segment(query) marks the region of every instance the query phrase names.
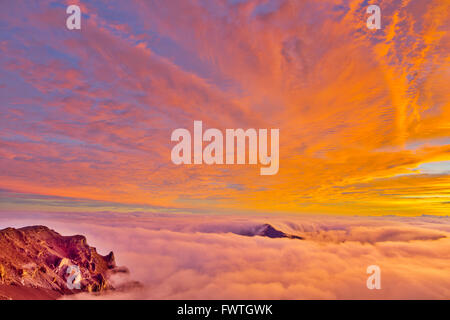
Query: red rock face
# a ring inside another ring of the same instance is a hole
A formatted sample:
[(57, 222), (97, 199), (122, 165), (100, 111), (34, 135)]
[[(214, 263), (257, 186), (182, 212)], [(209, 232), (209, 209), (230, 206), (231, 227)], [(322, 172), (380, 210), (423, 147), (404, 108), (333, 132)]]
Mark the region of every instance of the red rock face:
[[(95, 248), (89, 246), (85, 237), (80, 235), (70, 236), (62, 236), (58, 233), (44, 226), (32, 226), (18, 229), (7, 228), (0, 231), (0, 299), (19, 298), (31, 297), (33, 299), (42, 295), (43, 298), (56, 298), (61, 295), (82, 292), (97, 292), (114, 288), (108, 280), (113, 273), (120, 272), (127, 272), (126, 268), (116, 268), (113, 251), (105, 256), (98, 254)], [(79, 285), (80, 289), (70, 288), (68, 268), (79, 270), (81, 278)]]

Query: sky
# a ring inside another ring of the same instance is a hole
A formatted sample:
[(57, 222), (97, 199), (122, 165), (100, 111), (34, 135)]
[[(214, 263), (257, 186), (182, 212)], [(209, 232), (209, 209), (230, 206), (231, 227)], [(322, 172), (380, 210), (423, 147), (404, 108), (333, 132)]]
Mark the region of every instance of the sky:
[[(0, 27), (0, 210), (10, 212), (95, 212), (208, 213), (299, 213), (353, 215), (448, 215), (450, 203), (450, 49), (449, 26), (450, 2), (445, 0), (313, 1), (264, 0), (76, 1), (11, 1), (2, 1)], [(205, 128), (278, 128), (280, 132), (280, 167), (277, 175), (261, 176), (255, 165), (176, 165), (171, 162), (171, 133), (178, 128), (186, 128), (192, 132), (194, 119), (202, 121)], [(81, 30), (67, 30), (66, 25), (66, 6), (77, 3), (82, 9)], [(368, 30), (366, 7), (372, 3), (381, 6), (381, 30)]]

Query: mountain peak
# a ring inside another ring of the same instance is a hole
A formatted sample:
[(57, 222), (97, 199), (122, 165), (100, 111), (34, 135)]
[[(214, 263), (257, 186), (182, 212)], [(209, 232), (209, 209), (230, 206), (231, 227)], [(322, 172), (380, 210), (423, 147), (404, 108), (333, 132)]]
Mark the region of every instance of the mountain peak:
[[(20, 228), (7, 228), (0, 231), (0, 280), (0, 298), (20, 298), (23, 293), (30, 295), (34, 291), (47, 292), (52, 298), (64, 294), (70, 294), (78, 292), (97, 292), (105, 290), (114, 289), (109, 280), (110, 276), (116, 272), (126, 272), (127, 268), (117, 268), (113, 251), (105, 256), (98, 254), (95, 248), (88, 245), (86, 237), (81, 235), (63, 236), (48, 227), (39, 225)], [(80, 277), (79, 288), (72, 286), (71, 272), (76, 273)]]
[(282, 231), (278, 230), (271, 225), (267, 223), (265, 223), (249, 229), (243, 231), (237, 232), (237, 234), (254, 237), (252, 236), (261, 236), (271, 238), (283, 238), (296, 239), (303, 240), (304, 238), (299, 236), (288, 234)]

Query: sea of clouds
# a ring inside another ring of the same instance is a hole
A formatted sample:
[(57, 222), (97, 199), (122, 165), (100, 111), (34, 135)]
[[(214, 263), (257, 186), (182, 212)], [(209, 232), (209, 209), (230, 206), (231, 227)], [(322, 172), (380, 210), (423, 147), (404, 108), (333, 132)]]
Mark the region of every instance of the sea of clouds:
[[(98, 296), (82, 294), (70, 298), (180, 299), (433, 299), (450, 299), (450, 221), (448, 217), (425, 216), (415, 217), (368, 217), (288, 215), (241, 216), (225, 215), (135, 214), (106, 213), (102, 214), (4, 214), (0, 215), (0, 227), (44, 224), (65, 235), (78, 234), (86, 235), (90, 245), (96, 247), (101, 254), (106, 254), (113, 249), (118, 265), (126, 265), (131, 271), (128, 279), (114, 279), (119, 282), (138, 280), (143, 287), (117, 291)], [(242, 236), (266, 223), (288, 234), (300, 236), (305, 240), (294, 239)], [(369, 290), (366, 285), (368, 275), (365, 270), (371, 265), (378, 265), (381, 269), (381, 290)]]

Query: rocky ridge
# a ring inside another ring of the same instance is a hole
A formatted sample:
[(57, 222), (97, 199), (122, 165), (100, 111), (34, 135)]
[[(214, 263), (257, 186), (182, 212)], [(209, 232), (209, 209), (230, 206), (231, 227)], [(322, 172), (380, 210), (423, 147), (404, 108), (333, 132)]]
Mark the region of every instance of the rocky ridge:
[(41, 291), (47, 297), (53, 298), (66, 294), (71, 294), (81, 292), (98, 292), (115, 289), (110, 280), (111, 276), (118, 273), (129, 273), (125, 267), (117, 267), (113, 252), (103, 256), (96, 252), (96, 248), (88, 246), (86, 238), (81, 235), (63, 236), (45, 226), (32, 226), (17, 229), (11, 228), (0, 230), (0, 299), (13, 299), (17, 296), (22, 297), (23, 292), (36, 292), (37, 297)]

